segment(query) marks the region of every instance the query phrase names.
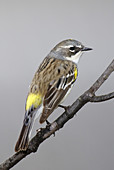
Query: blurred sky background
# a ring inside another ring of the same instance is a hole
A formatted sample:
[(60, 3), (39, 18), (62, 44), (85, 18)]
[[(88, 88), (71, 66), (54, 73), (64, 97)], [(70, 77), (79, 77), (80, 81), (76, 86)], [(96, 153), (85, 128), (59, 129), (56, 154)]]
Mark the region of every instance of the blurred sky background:
[[(93, 51), (85, 53), (81, 59), (79, 65), (79, 76), (71, 93), (63, 104), (65, 105), (69, 105), (86, 90), (90, 87), (106, 68), (114, 58), (114, 0), (87, 0), (83, 1), (71, 0), (59, 0), (55, 1), (49, 0), (0, 0), (0, 162), (2, 162), (14, 153), (14, 147), (20, 132), (24, 115), (25, 102), (29, 85), (36, 70), (43, 59), (57, 43), (65, 39), (72, 38), (81, 41), (85, 46), (92, 47)], [(114, 170), (114, 99), (106, 102), (94, 104), (89, 103), (82, 108), (75, 117), (66, 124), (63, 129), (56, 133), (55, 137), (52, 136), (41, 145), (37, 153), (31, 155), (24, 159), (13, 168), (11, 169), (18, 170), (22, 169), (35, 170), (67, 170), (71, 169), (84, 170)], [(114, 75), (111, 75), (109, 79), (102, 86), (97, 93), (99, 95), (114, 91)], [(53, 121), (63, 110), (58, 108), (49, 119), (49, 121)], [(39, 125), (38, 121), (36, 121), (33, 129), (32, 136), (36, 134), (36, 129), (46, 125)]]

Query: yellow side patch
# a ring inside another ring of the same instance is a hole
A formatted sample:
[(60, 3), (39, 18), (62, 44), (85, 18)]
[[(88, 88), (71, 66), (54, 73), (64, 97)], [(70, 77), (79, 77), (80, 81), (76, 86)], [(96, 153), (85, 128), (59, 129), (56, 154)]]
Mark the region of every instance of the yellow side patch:
[(76, 80), (78, 73), (76, 66), (74, 69), (74, 74), (75, 80)]
[(42, 102), (42, 96), (40, 94), (36, 94), (30, 93), (27, 98), (26, 105), (26, 110), (29, 110), (33, 104), (34, 108), (37, 108), (39, 105), (40, 107), (40, 105)]

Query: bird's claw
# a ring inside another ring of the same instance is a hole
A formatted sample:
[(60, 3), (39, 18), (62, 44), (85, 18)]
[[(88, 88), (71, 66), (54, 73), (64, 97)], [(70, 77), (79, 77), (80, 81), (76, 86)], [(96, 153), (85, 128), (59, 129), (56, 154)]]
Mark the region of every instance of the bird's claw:
[(63, 108), (66, 112), (67, 110), (69, 106), (68, 106), (59, 105), (57, 106)]
[[(46, 121), (47, 125), (45, 126), (50, 130), (51, 123), (47, 120)], [(55, 136), (55, 132), (53, 132), (54, 138)]]

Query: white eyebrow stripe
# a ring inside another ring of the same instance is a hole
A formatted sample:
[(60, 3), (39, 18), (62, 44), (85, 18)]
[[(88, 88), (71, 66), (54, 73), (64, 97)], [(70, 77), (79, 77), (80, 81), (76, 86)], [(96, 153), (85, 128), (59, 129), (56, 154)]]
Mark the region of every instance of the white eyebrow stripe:
[(81, 48), (82, 46), (81, 45), (77, 45), (76, 47)]
[[(72, 45), (69, 45), (65, 46), (60, 46), (63, 48), (70, 48), (75, 46)], [(77, 48), (81, 48), (83, 46), (80, 45), (76, 45)]]
[(69, 45), (65, 46), (60, 46), (63, 48), (70, 48), (75, 46), (72, 45)]

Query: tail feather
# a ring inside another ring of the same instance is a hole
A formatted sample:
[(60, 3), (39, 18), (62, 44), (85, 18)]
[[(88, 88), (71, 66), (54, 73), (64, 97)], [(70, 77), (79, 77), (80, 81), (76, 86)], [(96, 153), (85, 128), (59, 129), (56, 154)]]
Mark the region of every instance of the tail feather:
[(15, 147), (15, 151), (17, 152), (21, 150), (26, 150), (27, 149), (29, 138), (28, 140), (28, 135), (26, 135), (28, 130), (28, 126), (23, 125), (20, 135)]
[(27, 117), (26, 116), (23, 123), (23, 127), (22, 127), (20, 135), (17, 142), (15, 146), (15, 152), (17, 152), (21, 150), (26, 150), (28, 146), (29, 142), (29, 139), (31, 134), (33, 122), (34, 122), (35, 114), (32, 114), (32, 118), (29, 114)]

